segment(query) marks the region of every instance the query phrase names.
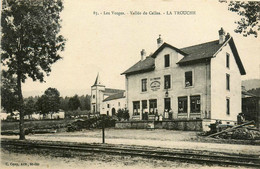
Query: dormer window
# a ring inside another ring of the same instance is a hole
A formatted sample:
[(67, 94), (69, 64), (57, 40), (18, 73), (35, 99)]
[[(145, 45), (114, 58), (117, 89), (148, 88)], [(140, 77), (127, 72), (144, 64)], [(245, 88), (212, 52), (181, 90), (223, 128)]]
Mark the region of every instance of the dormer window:
[(165, 66), (165, 67), (169, 67), (170, 65), (170, 55), (168, 54), (164, 56)]

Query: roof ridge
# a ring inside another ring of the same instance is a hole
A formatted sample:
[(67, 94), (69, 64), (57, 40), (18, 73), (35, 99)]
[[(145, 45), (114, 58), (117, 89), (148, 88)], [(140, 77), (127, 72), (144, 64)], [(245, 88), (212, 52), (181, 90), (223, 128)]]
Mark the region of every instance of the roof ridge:
[(181, 48), (181, 50), (188, 48), (197, 46), (202, 45), (209, 43), (211, 43), (219, 40), (213, 40), (211, 41), (210, 41), (198, 44), (185, 47)]

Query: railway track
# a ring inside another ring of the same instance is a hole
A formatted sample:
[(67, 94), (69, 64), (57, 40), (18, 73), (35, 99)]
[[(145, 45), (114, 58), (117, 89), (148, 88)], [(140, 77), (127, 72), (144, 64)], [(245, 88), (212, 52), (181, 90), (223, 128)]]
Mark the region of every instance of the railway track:
[(215, 154), (209, 153), (211, 154), (202, 154), (200, 150), (200, 152), (185, 152), (178, 150), (173, 150), (169, 151), (165, 150), (161, 150), (157, 148), (154, 149), (145, 147), (141, 148), (134, 148), (130, 146), (119, 147), (112, 145), (100, 145), (86, 144), (82, 145), (78, 144), (71, 144), (44, 142), (38, 143), (27, 141), (21, 141), (1, 140), (2, 147), (11, 146), (15, 146), (15, 148), (20, 149), (37, 148), (35, 149), (61, 150), (65, 150), (85, 152), (99, 153), (103, 153), (117, 155), (121, 155), (138, 156), (146, 158), (150, 158), (163, 159), (174, 161), (176, 160), (196, 163), (209, 164), (227, 165), (238, 166), (242, 166), (255, 167), (260, 168), (260, 157), (254, 156), (250, 156), (222, 154), (221, 155)]

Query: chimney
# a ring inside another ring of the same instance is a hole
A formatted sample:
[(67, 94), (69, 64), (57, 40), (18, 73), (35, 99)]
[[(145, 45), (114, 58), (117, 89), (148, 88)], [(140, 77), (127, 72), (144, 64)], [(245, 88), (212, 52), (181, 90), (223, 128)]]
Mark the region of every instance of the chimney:
[(225, 32), (222, 27), (219, 31), (219, 44), (223, 44), (225, 41)]
[(163, 41), (163, 38), (162, 40), (161, 35), (159, 35), (159, 39), (158, 37), (157, 42), (158, 48), (162, 45)]
[(146, 56), (146, 52), (145, 49), (142, 49), (141, 52), (141, 61), (143, 61)]
[(228, 32), (225, 38), (225, 40), (228, 40), (230, 38), (230, 34)]

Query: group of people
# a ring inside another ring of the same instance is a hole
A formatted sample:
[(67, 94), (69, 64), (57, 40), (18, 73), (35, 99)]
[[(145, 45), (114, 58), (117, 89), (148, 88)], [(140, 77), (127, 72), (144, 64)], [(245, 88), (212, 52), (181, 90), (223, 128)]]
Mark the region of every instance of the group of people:
[(157, 113), (155, 118), (157, 118), (155, 120), (159, 121), (157, 120), (162, 121), (163, 119), (166, 120), (172, 120), (173, 118), (173, 113), (172, 109), (167, 110), (169, 109), (165, 109), (164, 114), (162, 115), (158, 115), (158, 113)]
[(159, 114), (158, 111), (158, 109), (153, 110), (155, 111), (150, 111), (150, 112), (149, 114), (147, 109), (144, 109), (143, 118), (143, 120), (148, 120), (148, 114), (150, 115), (152, 115), (150, 114), (155, 115), (155, 120), (157, 121), (168, 120), (172, 120), (173, 118), (173, 113), (172, 109), (168, 109), (170, 110), (166, 109), (164, 110), (163, 114)]
[(173, 113), (172, 109), (167, 110), (169, 109), (165, 109), (164, 114), (164, 118), (167, 119), (172, 120), (173, 118)]

